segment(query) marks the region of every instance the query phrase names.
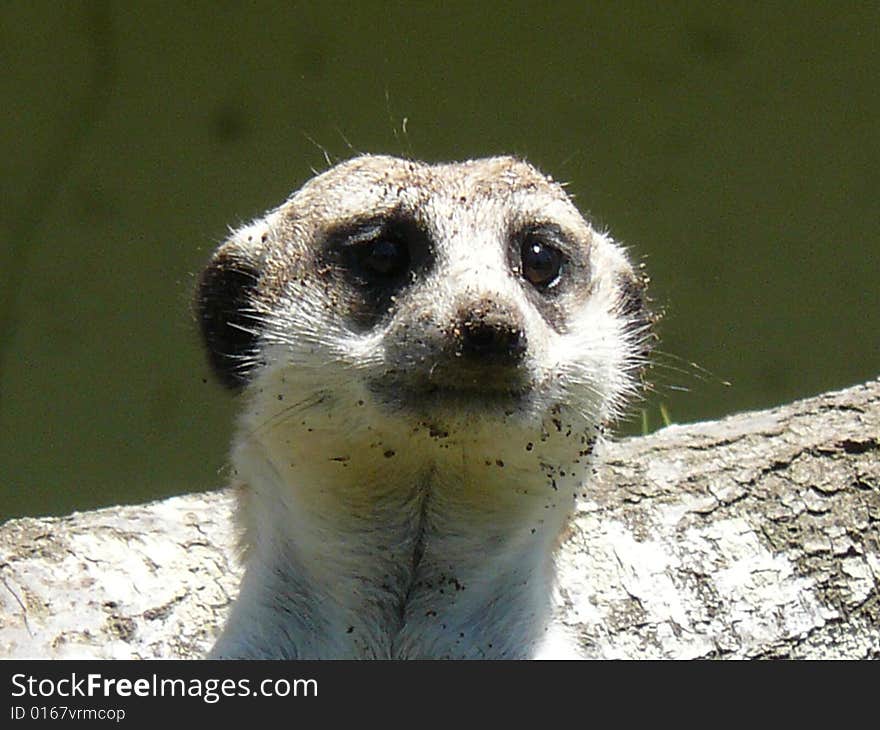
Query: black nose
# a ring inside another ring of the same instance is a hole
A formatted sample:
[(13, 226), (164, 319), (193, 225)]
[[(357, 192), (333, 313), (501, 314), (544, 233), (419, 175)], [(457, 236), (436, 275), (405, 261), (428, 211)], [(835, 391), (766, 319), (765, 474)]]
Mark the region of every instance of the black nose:
[(515, 364), (523, 358), (527, 349), (526, 335), (520, 319), (515, 313), (493, 304), (483, 303), (461, 312), (455, 331), (459, 345), (458, 350), (461, 356), (474, 360), (496, 364)]

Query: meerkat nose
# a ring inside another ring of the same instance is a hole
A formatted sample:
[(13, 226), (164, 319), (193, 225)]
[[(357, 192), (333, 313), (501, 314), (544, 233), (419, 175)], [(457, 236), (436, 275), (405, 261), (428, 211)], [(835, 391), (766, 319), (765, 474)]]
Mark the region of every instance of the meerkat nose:
[(457, 352), (470, 360), (495, 364), (514, 365), (521, 361), (527, 350), (527, 338), (521, 319), (515, 311), (491, 301), (484, 300), (468, 308), (460, 311), (456, 325), (453, 329), (456, 340)]

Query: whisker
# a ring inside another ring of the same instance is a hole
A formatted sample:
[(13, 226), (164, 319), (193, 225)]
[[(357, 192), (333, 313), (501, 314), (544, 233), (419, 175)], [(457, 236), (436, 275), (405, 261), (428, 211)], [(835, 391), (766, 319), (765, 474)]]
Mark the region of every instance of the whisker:
[(301, 400), (286, 406), (281, 410), (254, 427), (245, 431), (245, 436), (252, 438), (260, 436), (270, 429), (283, 425), (292, 420), (294, 416), (298, 416), (303, 412), (320, 404), (326, 400), (327, 396), (326, 391), (320, 391), (306, 397)]

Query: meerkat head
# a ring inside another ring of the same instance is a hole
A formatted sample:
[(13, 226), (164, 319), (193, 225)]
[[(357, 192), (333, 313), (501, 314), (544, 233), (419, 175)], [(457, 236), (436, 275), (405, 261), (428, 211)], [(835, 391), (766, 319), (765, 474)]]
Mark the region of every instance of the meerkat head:
[(235, 232), (216, 252), (201, 277), (197, 298), (198, 313), (211, 363), (223, 384), (266, 394), (255, 426), (319, 403), (326, 407), (342, 399), (353, 413), (364, 407), (389, 419), (430, 425), (443, 432), (500, 421), (532, 428), (563, 411), (576, 421), (596, 425), (614, 417), (634, 387), (645, 357), (650, 328), (643, 295), (644, 284), (618, 245), (589, 224), (570, 201), (563, 188), (525, 162), (507, 156), (438, 166), (381, 156), (361, 156), (317, 176), (263, 218)]

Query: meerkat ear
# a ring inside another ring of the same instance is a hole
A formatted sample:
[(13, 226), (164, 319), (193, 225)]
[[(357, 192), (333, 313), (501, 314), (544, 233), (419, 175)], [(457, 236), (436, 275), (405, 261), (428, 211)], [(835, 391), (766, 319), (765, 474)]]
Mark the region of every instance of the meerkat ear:
[(198, 279), (195, 301), (195, 308), (210, 365), (221, 383), (230, 389), (239, 390), (246, 384), (253, 369), (258, 363), (259, 322), (255, 316), (255, 297), (261, 270), (252, 259), (253, 253), (243, 243), (241, 235), (236, 234), (218, 249)]
[(629, 272), (618, 277), (619, 298), (618, 303), (618, 312), (624, 319), (625, 327), (635, 346), (635, 354), (640, 362), (644, 364), (650, 354), (656, 339), (654, 327), (659, 318), (658, 314), (652, 310), (649, 304), (650, 300), (647, 294), (649, 278), (640, 272)]

